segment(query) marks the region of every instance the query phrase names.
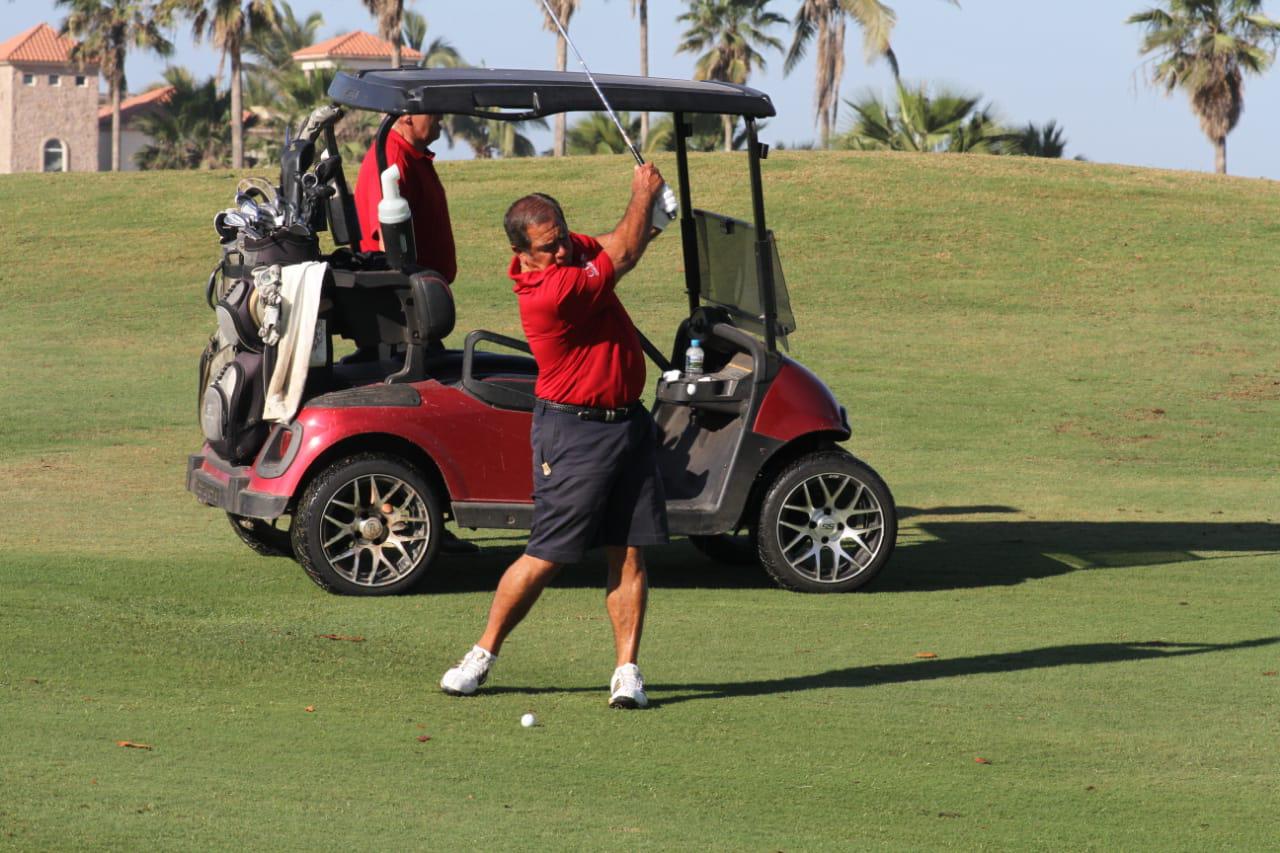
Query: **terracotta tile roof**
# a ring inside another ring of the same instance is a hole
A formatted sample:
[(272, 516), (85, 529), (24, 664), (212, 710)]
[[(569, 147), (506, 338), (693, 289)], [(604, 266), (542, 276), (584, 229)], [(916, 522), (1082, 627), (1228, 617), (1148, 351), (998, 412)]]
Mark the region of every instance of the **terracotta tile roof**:
[[(326, 59), (390, 59), (392, 52), (392, 44), (364, 31), (353, 31), (304, 48), (292, 54), (294, 61)], [(407, 63), (419, 61), (422, 57), (421, 53), (407, 46), (402, 46), (402, 61)]]
[[(121, 116), (122, 122), (128, 119), (131, 115), (148, 107), (167, 104), (176, 89), (172, 86), (161, 86), (144, 93), (125, 99), (121, 102)], [(111, 118), (112, 110), (110, 103), (99, 107), (98, 118), (100, 124), (104, 122), (109, 123)]]
[[(137, 114), (147, 112), (149, 108), (161, 107), (168, 104), (176, 90), (173, 86), (167, 85), (158, 87), (138, 95), (126, 99), (121, 102), (121, 118), (122, 124)], [(100, 127), (109, 128), (112, 114), (111, 105), (108, 103), (99, 107), (98, 118)], [(246, 128), (258, 124), (261, 117), (251, 109), (247, 109), (242, 112), (242, 120)]]
[(61, 36), (48, 24), (40, 23), (0, 44), (0, 62), (19, 63), (59, 64), (66, 65), (73, 64), (70, 54), (71, 49), (78, 43), (72, 38)]

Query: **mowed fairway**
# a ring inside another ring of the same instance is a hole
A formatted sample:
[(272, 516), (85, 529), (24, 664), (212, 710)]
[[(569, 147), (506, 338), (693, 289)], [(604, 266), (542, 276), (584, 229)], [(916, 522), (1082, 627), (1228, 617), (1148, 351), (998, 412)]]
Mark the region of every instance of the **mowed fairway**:
[[(644, 713), (609, 712), (604, 703), (613, 654), (599, 556), (565, 573), (507, 645), (484, 696), (462, 701), (438, 693), (438, 677), (478, 636), (496, 579), (523, 539), (481, 531), (482, 556), (445, 560), (419, 595), (360, 600), (321, 593), (292, 561), (258, 558), (236, 540), (221, 513), (200, 506), (183, 489), (185, 455), (198, 449), (195, 361), (212, 324), (201, 287), (218, 254), (210, 219), (234, 194), (232, 173), (0, 177), (0, 828), (0, 846), (27, 849), (958, 849), (1133, 850), (1274, 849), (1280, 830), (1280, 194), (1276, 183), (1025, 159), (775, 152), (765, 164), (767, 198), (800, 327), (791, 352), (822, 375), (851, 413), (851, 450), (879, 469), (905, 516), (894, 561), (869, 591), (847, 596), (796, 595), (771, 587), (758, 572), (715, 567), (682, 541), (652, 553), (653, 587), (642, 661), (655, 707)], [(631, 166), (618, 158), (442, 163), (460, 246), (457, 347), (470, 328), (519, 332), (499, 220), (509, 200), (537, 188), (559, 196), (578, 230), (608, 230), (624, 204)], [(665, 236), (621, 288), (636, 321), (665, 349), (685, 303), (677, 240)], [(703, 155), (694, 159), (695, 204), (736, 216), (749, 213), (743, 156)]]

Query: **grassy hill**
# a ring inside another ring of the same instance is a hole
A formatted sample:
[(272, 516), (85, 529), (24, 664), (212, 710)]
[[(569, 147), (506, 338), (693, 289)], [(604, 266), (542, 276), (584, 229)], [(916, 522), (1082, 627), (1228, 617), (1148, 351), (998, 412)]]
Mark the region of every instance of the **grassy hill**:
[[(811, 847), (1126, 849), (1264, 848), (1275, 840), (1278, 636), (1280, 339), (1280, 185), (1199, 175), (1012, 158), (775, 152), (765, 164), (766, 194), (799, 325), (791, 352), (825, 378), (851, 414), (851, 449), (883, 473), (905, 514), (895, 561), (865, 595), (797, 596), (706, 562), (683, 542), (657, 552), (645, 661), (657, 709), (627, 718), (603, 711), (609, 642), (595, 561), (566, 574), (511, 641), (488, 698), (450, 703), (432, 685), (478, 632), (495, 578), (523, 540), (480, 532), (484, 556), (445, 563), (422, 595), (368, 602), (324, 596), (290, 563), (256, 558), (182, 489), (185, 455), (197, 449), (196, 358), (212, 323), (201, 289), (218, 252), (210, 221), (235, 193), (231, 172), (0, 177), (0, 623), (6, 632), (0, 666), (0, 847), (464, 846)], [(533, 189), (556, 194), (577, 230), (608, 230), (624, 205), (631, 168), (620, 158), (442, 163), (460, 249), (456, 346), (470, 328), (519, 331), (499, 219), (509, 201)], [(685, 303), (678, 242), (664, 236), (620, 289), (638, 324), (665, 349)], [(744, 218), (750, 209), (741, 157), (695, 156), (694, 204)], [(515, 721), (531, 708), (545, 724), (526, 732)], [(326, 633), (366, 637), (361, 644), (317, 639)]]

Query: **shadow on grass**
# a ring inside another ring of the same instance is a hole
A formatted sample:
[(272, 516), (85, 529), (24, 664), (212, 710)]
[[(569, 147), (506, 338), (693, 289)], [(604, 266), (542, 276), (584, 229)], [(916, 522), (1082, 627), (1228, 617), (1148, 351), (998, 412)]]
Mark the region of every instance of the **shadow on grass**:
[[(1127, 521), (1093, 522), (980, 519), (950, 520), (951, 508), (906, 510), (903, 515), (913, 520), (900, 532), (897, 549), (885, 572), (869, 588), (869, 592), (926, 591), (1008, 585), (1077, 571), (1115, 569), (1182, 563), (1206, 563), (1280, 552), (1280, 524), (1264, 523)], [(1010, 513), (1014, 510), (989, 508), (984, 511)], [(965, 508), (967, 516), (980, 508)]]
[[(1097, 643), (1053, 646), (1017, 652), (981, 655), (952, 659), (917, 660), (911, 662), (853, 667), (806, 675), (746, 682), (666, 684), (652, 683), (647, 687), (653, 708), (682, 702), (795, 693), (810, 690), (864, 687), (1069, 666), (1100, 664), (1171, 658), (1263, 647), (1280, 643), (1280, 636), (1231, 643), (1174, 643), (1159, 641), (1127, 643)], [(486, 688), (485, 693), (546, 693), (598, 691), (599, 687), (550, 688), (494, 687)]]
[[(768, 589), (777, 587), (759, 566), (730, 566), (711, 561), (682, 538), (669, 545), (644, 549), (651, 587), (661, 589)], [(522, 553), (526, 537), (520, 536), (484, 539), (485, 545), (478, 554), (455, 557), (440, 556), (430, 574), (417, 589), (417, 593), (430, 594), (494, 591), (503, 572)], [(606, 576), (606, 564), (603, 550), (593, 550), (580, 562), (563, 567), (552, 584), (552, 588), (593, 588), (603, 590)]]
[[(1001, 506), (957, 506), (929, 508), (899, 508), (904, 521), (895, 553), (882, 574), (865, 589), (869, 593), (915, 592), (1011, 585), (1075, 571), (1111, 569), (1193, 562), (1205, 563), (1280, 551), (1280, 524), (1260, 523), (1125, 521), (1103, 522), (1044, 521), (973, 517), (1017, 514), (1018, 509)], [(713, 562), (682, 539), (667, 546), (646, 549), (652, 588), (768, 589), (776, 586), (758, 566), (729, 566)], [(477, 555), (441, 558), (419, 591), (427, 594), (492, 591), (505, 568), (523, 552), (524, 534), (501, 534), (481, 540), (487, 544)], [(561, 588), (603, 588), (605, 573), (604, 553), (595, 550), (580, 563), (565, 567), (552, 586)]]

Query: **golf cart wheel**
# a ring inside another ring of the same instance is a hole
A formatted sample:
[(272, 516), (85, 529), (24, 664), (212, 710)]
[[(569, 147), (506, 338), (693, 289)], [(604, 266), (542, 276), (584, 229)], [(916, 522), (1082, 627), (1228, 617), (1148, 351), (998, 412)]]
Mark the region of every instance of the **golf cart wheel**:
[(755, 565), (758, 560), (756, 544), (747, 530), (715, 535), (692, 535), (688, 537), (690, 543), (705, 556), (716, 562), (728, 565)]
[(331, 592), (350, 595), (388, 595), (404, 592), (421, 580), (437, 553), (443, 528), (440, 498), (417, 469), (395, 455), (363, 453), (338, 460), (319, 473), (305, 491), (295, 512), (292, 529), (293, 545), (303, 567), (315, 583)]
[(844, 592), (856, 590), (871, 581), (888, 561), (895, 543), (897, 527), (896, 510), (891, 493), (879, 476), (868, 466), (842, 450), (834, 449), (806, 454), (784, 469), (769, 489), (762, 504), (758, 535), (759, 557), (762, 565), (778, 584), (792, 590), (814, 592)]
[(272, 521), (227, 513), (231, 527), (243, 543), (259, 555), (267, 557), (294, 557), (294, 553), (289, 530), (280, 526), (284, 518), (278, 518)]

